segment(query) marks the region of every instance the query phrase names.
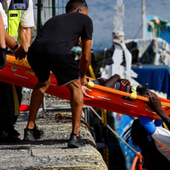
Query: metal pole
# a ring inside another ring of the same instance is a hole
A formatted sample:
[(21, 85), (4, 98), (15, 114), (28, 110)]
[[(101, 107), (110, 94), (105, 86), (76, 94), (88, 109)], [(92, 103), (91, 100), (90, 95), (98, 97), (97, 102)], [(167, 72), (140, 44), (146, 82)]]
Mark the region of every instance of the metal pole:
[(37, 9), (37, 35), (41, 27), (41, 6), (42, 8), (41, 0), (38, 0)]
[(53, 17), (56, 16), (56, 0), (52, 0), (52, 15)]
[(146, 39), (146, 11), (145, 4), (145, 0), (142, 0), (142, 17), (143, 29), (142, 33), (143, 39)]

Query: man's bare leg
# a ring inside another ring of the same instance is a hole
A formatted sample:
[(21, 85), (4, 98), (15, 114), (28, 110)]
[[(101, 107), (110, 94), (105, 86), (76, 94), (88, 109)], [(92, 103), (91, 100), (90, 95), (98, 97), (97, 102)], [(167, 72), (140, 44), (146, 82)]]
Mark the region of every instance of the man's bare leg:
[(37, 113), (41, 104), (43, 100), (44, 95), (50, 84), (50, 77), (49, 80), (44, 83), (40, 83), (38, 82), (34, 88), (32, 94), (31, 98), (30, 107), (29, 116), (27, 126), (28, 129), (33, 129), (35, 125), (35, 121)]
[(81, 118), (82, 111), (84, 98), (83, 93), (81, 88), (81, 84), (80, 79), (77, 80), (72, 82), (67, 85), (66, 85), (69, 90), (71, 94), (70, 103), (72, 111), (72, 132), (78, 136), (79, 136), (79, 129)]

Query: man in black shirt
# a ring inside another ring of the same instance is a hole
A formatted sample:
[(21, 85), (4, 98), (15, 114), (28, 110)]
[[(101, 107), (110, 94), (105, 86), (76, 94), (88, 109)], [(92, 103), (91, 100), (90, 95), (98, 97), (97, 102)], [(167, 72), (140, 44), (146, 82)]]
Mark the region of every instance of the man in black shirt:
[[(31, 99), (30, 110), (27, 127), (24, 130), (24, 140), (34, 141), (36, 138), (40, 138), (43, 133), (43, 131), (37, 129), (35, 124), (35, 120), (38, 110), (43, 99), (44, 94), (48, 88), (50, 83), (50, 71), (52, 71), (56, 77), (59, 86), (66, 85), (70, 92), (71, 96), (70, 100), (70, 104), (72, 109), (72, 131), (68, 145), (70, 147), (77, 147), (84, 146), (84, 141), (80, 139), (79, 133), (79, 129), (84, 98), (83, 94), (86, 95), (85, 91), (81, 88), (87, 85), (86, 72), (88, 68), (91, 61), (91, 47), (93, 27), (91, 19), (87, 16), (88, 10), (87, 3), (83, 0), (70, 0), (66, 6), (66, 14), (56, 16), (48, 20), (42, 28), (39, 33), (35, 40), (32, 44), (28, 52), (28, 61), (38, 79), (38, 82), (35, 87), (33, 91)], [(79, 66), (75, 60), (75, 56), (71, 53), (71, 48), (75, 45), (79, 38), (81, 36), (82, 44), (82, 55)]]

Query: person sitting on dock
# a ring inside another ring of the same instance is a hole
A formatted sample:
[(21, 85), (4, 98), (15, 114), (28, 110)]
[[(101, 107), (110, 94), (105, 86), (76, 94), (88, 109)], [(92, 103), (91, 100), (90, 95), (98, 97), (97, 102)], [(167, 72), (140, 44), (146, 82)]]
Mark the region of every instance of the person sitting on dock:
[[(87, 15), (88, 11), (88, 7), (85, 0), (69, 0), (66, 6), (66, 14), (59, 15), (49, 19), (41, 29), (38, 35), (34, 41), (29, 49), (27, 58), (29, 63), (35, 74), (38, 79), (38, 82), (34, 88), (32, 94), (31, 99), (29, 116), (27, 125), (24, 131), (24, 140), (33, 141), (37, 138), (41, 138), (42, 131), (38, 129), (39, 133), (34, 134), (34, 130), (36, 126), (35, 121), (38, 110), (43, 99), (44, 95), (50, 84), (50, 71), (53, 72), (57, 80), (59, 86), (65, 85), (69, 90), (71, 95), (70, 102), (72, 110), (72, 132), (68, 143), (68, 147), (72, 147), (77, 148), (85, 145), (85, 142), (80, 138), (79, 129), (84, 99), (82, 88), (82, 85), (87, 85), (86, 73), (89, 67), (91, 60), (91, 47), (93, 27), (92, 21)], [(78, 65), (75, 60), (75, 55), (71, 54), (71, 49), (75, 44), (78, 40), (80, 36), (82, 40), (82, 55), (79, 66)]]

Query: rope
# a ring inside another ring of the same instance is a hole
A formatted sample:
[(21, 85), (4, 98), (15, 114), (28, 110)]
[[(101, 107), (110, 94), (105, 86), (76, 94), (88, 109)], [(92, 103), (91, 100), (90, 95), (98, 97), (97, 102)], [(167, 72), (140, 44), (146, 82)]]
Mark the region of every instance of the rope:
[[(59, 113), (58, 112), (55, 116), (55, 121), (61, 121), (72, 120), (72, 116), (65, 116)], [(90, 125), (86, 122), (82, 120), (81, 119), (81, 123), (83, 123), (91, 132), (91, 128)]]
[[(132, 147), (124, 140), (110, 127), (107, 123), (107, 128), (114, 134), (126, 145), (135, 153), (136, 153), (136, 155), (140, 156), (136, 150)], [(102, 119), (101, 118), (95, 110), (91, 107), (90, 108), (101, 121)]]
[(138, 30), (136, 34), (133, 39), (133, 40), (136, 39), (140, 31), (141, 31), (142, 25), (141, 25)]

